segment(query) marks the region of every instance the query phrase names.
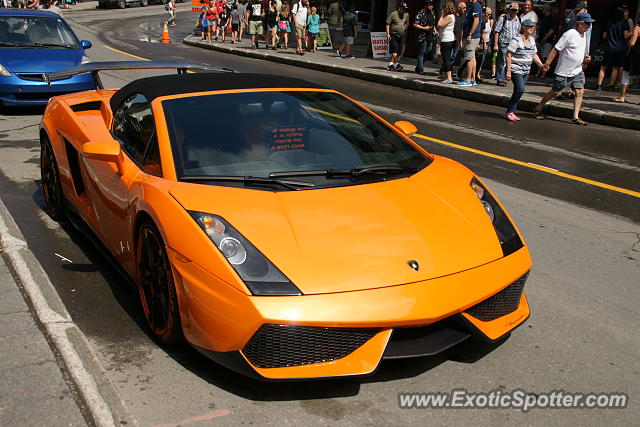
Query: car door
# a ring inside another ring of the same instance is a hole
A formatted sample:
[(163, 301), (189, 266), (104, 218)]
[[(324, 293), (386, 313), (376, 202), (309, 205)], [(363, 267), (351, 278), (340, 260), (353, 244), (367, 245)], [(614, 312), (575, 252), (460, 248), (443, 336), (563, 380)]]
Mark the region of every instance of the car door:
[(122, 161), (120, 165), (99, 160), (85, 159), (89, 180), (89, 190), (102, 240), (123, 265), (127, 265), (134, 245), (130, 238), (129, 231), (133, 213), (130, 208), (132, 201), (132, 188), (139, 174), (145, 173), (161, 176), (160, 160), (154, 120), (150, 103), (142, 94), (134, 94), (124, 100), (114, 112), (112, 135), (120, 143), (122, 151)]

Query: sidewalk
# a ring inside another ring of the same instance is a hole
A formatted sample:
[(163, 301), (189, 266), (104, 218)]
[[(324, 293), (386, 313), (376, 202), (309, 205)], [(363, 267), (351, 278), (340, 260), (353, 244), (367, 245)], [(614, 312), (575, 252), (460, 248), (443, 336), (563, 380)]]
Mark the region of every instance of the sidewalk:
[[(338, 58), (333, 50), (325, 50), (300, 56), (295, 53), (295, 46), (287, 51), (262, 49), (252, 50), (249, 40), (245, 39), (240, 44), (202, 42), (199, 36), (189, 35), (182, 41), (187, 45), (307, 68), (361, 79), (375, 82), (493, 105), (506, 106), (511, 96), (512, 87), (497, 87), (492, 79), (483, 84), (469, 88), (440, 84), (437, 79), (438, 68), (430, 60), (425, 66), (426, 76), (417, 75), (413, 71), (417, 60), (410, 58), (403, 61), (404, 70), (400, 72), (391, 72), (386, 70), (388, 61), (369, 58), (358, 58), (352, 59)], [(610, 101), (618, 94), (613, 92), (586, 90), (580, 117), (587, 122), (640, 130), (640, 96), (634, 92), (627, 96), (627, 103), (623, 104)], [(531, 112), (540, 99), (551, 88), (551, 78), (542, 80), (536, 79), (529, 82), (519, 106), (519, 110)], [(573, 100), (551, 100), (545, 107), (544, 113), (551, 116), (572, 118)]]
[(0, 321), (3, 326), (0, 334), (0, 425), (37, 425), (65, 426), (87, 425), (64, 378), (55, 356), (45, 337), (38, 327), (18, 287), (3, 258), (0, 257)]

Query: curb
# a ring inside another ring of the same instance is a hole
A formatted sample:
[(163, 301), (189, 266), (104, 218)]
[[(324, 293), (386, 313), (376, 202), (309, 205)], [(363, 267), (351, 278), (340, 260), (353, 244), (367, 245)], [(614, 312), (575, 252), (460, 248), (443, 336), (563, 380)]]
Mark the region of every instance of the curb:
[[(190, 35), (182, 40), (185, 45), (253, 58), (259, 59), (346, 76), (388, 85), (476, 102), (505, 107), (510, 99), (510, 95), (501, 94), (490, 90), (477, 87), (471, 89), (441, 84), (437, 82), (420, 80), (403, 76), (399, 74), (390, 74), (382, 71), (378, 72), (360, 68), (347, 68), (333, 64), (320, 63), (295, 57), (274, 55), (248, 49), (217, 45), (199, 42), (196, 37)], [(588, 122), (636, 130), (640, 130), (640, 116), (622, 113), (615, 113), (589, 108), (581, 108), (581, 117)], [(550, 116), (566, 118), (571, 118), (573, 114), (573, 106), (568, 106), (552, 100), (544, 106), (543, 112)], [(540, 97), (525, 94), (520, 101), (519, 109), (530, 112), (538, 104)]]
[(116, 388), (108, 378), (105, 369), (91, 348), (87, 339), (74, 322), (38, 260), (29, 249), (24, 237), (4, 203), (0, 199), (0, 244), (2, 248), (2, 255), (17, 281), (19, 289), (34, 315), (37, 323), (52, 349), (65, 377), (69, 378), (71, 388), (77, 393), (79, 406), (88, 423), (98, 426), (113, 426), (117, 424), (135, 424)]

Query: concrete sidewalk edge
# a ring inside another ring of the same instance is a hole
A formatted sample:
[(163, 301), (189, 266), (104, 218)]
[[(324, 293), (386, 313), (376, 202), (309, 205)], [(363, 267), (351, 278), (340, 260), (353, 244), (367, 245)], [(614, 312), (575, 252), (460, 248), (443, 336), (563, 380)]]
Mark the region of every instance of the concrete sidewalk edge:
[(91, 348), (87, 339), (71, 318), (62, 301), (39, 262), (29, 249), (24, 237), (4, 203), (0, 199), (0, 244), (2, 248), (2, 255), (16, 279), (16, 284), (29, 307), (63, 371), (63, 376), (70, 382), (69, 386), (74, 390), (79, 400), (78, 405), (88, 421), (98, 426), (112, 426), (118, 424), (135, 424), (116, 388), (107, 377), (105, 369)]
[[(198, 37), (191, 35), (183, 39), (183, 43), (187, 45), (216, 51), (291, 65), (360, 79), (389, 85), (482, 103), (506, 107), (511, 96), (496, 93), (482, 87), (466, 88), (453, 85), (444, 85), (438, 82), (420, 80), (402, 75), (405, 73), (379, 73), (360, 68), (349, 68), (334, 64), (317, 63), (312, 60), (286, 55), (275, 55), (260, 51), (255, 51), (250, 49), (233, 47), (229, 45), (212, 44), (200, 42)], [(611, 126), (640, 130), (640, 116), (628, 114), (608, 112), (596, 109), (583, 108), (579, 117), (588, 122)], [(551, 100), (544, 108), (543, 113), (552, 116), (571, 119), (573, 112), (573, 108)], [(539, 97), (525, 94), (519, 105), (520, 110), (532, 112), (539, 101)]]

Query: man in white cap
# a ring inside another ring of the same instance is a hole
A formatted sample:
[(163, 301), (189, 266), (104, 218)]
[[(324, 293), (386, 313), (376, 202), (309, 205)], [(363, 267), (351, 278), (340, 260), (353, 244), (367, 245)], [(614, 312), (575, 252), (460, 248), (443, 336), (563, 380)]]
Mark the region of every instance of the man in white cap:
[(591, 28), (591, 23), (595, 22), (588, 12), (577, 14), (575, 28), (565, 32), (555, 45), (543, 66), (546, 71), (557, 55), (558, 61), (555, 70), (555, 75), (552, 89), (544, 95), (540, 102), (534, 109), (535, 119), (544, 119), (542, 109), (547, 102), (565, 88), (570, 87), (575, 91), (572, 123), (583, 126), (588, 124), (579, 118), (579, 114), (584, 94), (585, 77), (582, 67), (583, 63), (587, 63), (591, 60), (587, 50), (587, 39), (585, 33)]
[(494, 30), (494, 43), (493, 50), (498, 53), (496, 63), (496, 72), (497, 86), (506, 86), (505, 69), (507, 50), (510, 41), (519, 34), (521, 24), (517, 14), (518, 14), (519, 7), (517, 3), (512, 3), (507, 6), (507, 14), (501, 16), (496, 22)]

